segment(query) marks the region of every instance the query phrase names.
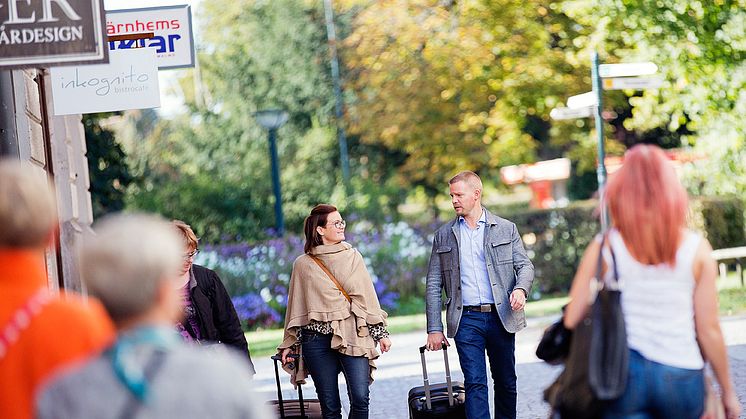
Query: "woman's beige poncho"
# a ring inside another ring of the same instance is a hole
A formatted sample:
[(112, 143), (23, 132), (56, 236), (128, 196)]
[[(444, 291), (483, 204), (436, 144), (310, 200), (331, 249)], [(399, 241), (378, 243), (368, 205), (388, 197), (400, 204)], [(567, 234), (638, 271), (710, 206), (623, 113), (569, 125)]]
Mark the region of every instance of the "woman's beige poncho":
[[(294, 262), (291, 276), (285, 322), (284, 340), (278, 347), (278, 351), (292, 346), (297, 342), (297, 329), (310, 323), (310, 321), (331, 322), (333, 333), (331, 348), (350, 356), (364, 356), (368, 358), (372, 373), (375, 368), (374, 360), (379, 356), (374, 341), (368, 332), (368, 324), (385, 324), (387, 313), (381, 309), (370, 277), (361, 254), (348, 243), (343, 242), (333, 245), (321, 245), (313, 248), (311, 254), (316, 255), (332, 273), (351, 297), (351, 305), (325, 272), (306, 254), (300, 256)], [(293, 383), (304, 382), (308, 374), (301, 357), (298, 375), (290, 377)]]

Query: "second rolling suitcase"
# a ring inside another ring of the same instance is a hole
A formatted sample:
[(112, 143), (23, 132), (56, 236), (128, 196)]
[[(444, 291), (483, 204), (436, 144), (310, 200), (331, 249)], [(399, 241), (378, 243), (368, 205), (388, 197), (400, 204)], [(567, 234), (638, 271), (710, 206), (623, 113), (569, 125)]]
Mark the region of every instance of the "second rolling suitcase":
[[(301, 384), (298, 384), (298, 394), (299, 398), (291, 400), (283, 399), (281, 389), (278, 362), (281, 361), (281, 357), (276, 355), (272, 357), (274, 364), (276, 379), (278, 398), (277, 400), (273, 400), (267, 403), (278, 413), (280, 419), (322, 419), (320, 403), (318, 399), (304, 399)], [(298, 362), (298, 355), (290, 355), (294, 358), (295, 368), (297, 368)]]
[(426, 348), (425, 345), (419, 348), (421, 358), (423, 373), (424, 385), (412, 388), (409, 392), (408, 399), (409, 415), (410, 419), (425, 419), (442, 418), (457, 419), (466, 418), (465, 409), (465, 388), (463, 382), (451, 382), (449, 363), (447, 353), (447, 347), (444, 343), (443, 350), (445, 363), (446, 379), (446, 383), (430, 384), (427, 371), (425, 357), (424, 353)]

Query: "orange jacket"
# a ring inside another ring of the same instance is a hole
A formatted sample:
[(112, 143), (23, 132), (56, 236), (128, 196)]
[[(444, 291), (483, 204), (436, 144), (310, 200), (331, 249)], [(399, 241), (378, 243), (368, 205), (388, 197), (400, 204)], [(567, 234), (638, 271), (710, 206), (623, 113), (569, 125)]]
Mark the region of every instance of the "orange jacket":
[[(21, 333), (15, 343), (11, 344), (4, 356), (0, 357), (0, 417), (7, 419), (25, 419), (34, 417), (35, 394), (41, 385), (62, 367), (76, 361), (81, 361), (99, 351), (113, 340), (114, 328), (100, 303), (93, 300), (83, 303), (79, 297), (68, 295), (63, 299), (55, 298), (44, 306)], [(0, 334), (13, 316), (41, 287), (48, 287), (43, 256), (36, 251), (0, 249)]]

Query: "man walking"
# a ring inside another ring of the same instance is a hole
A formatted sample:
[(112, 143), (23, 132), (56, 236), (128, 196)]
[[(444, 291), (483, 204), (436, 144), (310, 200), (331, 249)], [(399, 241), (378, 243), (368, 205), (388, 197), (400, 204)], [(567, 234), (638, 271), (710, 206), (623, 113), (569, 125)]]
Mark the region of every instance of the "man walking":
[(482, 182), (477, 174), (464, 170), (449, 181), (451, 199), (457, 218), (443, 226), (435, 233), (426, 284), (427, 346), (428, 350), (439, 350), (443, 344), (450, 345), (443, 332), (441, 317), (441, 288), (445, 289), (446, 320), (448, 337), (454, 338), (465, 380), (467, 419), (485, 419), (490, 418), (487, 383), (485, 351), (489, 360), (495, 395), (495, 418), (516, 418), (515, 333), (526, 326), (524, 307), (534, 276), (532, 263), (527, 256), (520, 236), (514, 223), (492, 214), (481, 206)]

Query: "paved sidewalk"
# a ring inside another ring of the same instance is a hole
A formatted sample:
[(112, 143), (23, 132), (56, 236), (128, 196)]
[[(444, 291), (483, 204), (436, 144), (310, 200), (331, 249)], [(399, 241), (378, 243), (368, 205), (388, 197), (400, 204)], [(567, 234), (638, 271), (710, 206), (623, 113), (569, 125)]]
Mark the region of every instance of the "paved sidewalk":
[[(425, 331), (392, 336), (393, 347), (391, 351), (378, 359), (374, 382), (371, 387), (371, 419), (404, 419), (408, 418), (407, 395), (409, 389), (422, 384), (422, 375), (418, 347), (425, 343)], [(547, 365), (536, 358), (534, 353), (544, 327), (553, 319), (543, 318), (529, 321), (529, 327), (518, 333), (516, 340), (516, 355), (518, 383), (518, 417), (524, 419), (547, 418), (549, 405), (543, 402), (542, 392), (555, 378), (562, 368)], [(746, 407), (746, 316), (722, 319), (722, 325), (728, 347), (731, 369), (742, 404)], [(254, 360), (258, 372), (255, 382), (262, 397), (267, 400), (276, 399), (276, 387), (272, 362), (268, 357)], [(431, 382), (445, 381), (445, 369), (441, 352), (426, 353)], [(453, 345), (448, 352), (453, 380), (463, 381), (456, 351)], [(289, 384), (287, 375), (281, 372), (283, 397), (297, 398), (297, 394)], [(345, 417), (349, 406), (343, 376), (340, 374), (340, 385)], [(316, 398), (313, 384), (310, 380), (303, 388), (306, 398)]]

